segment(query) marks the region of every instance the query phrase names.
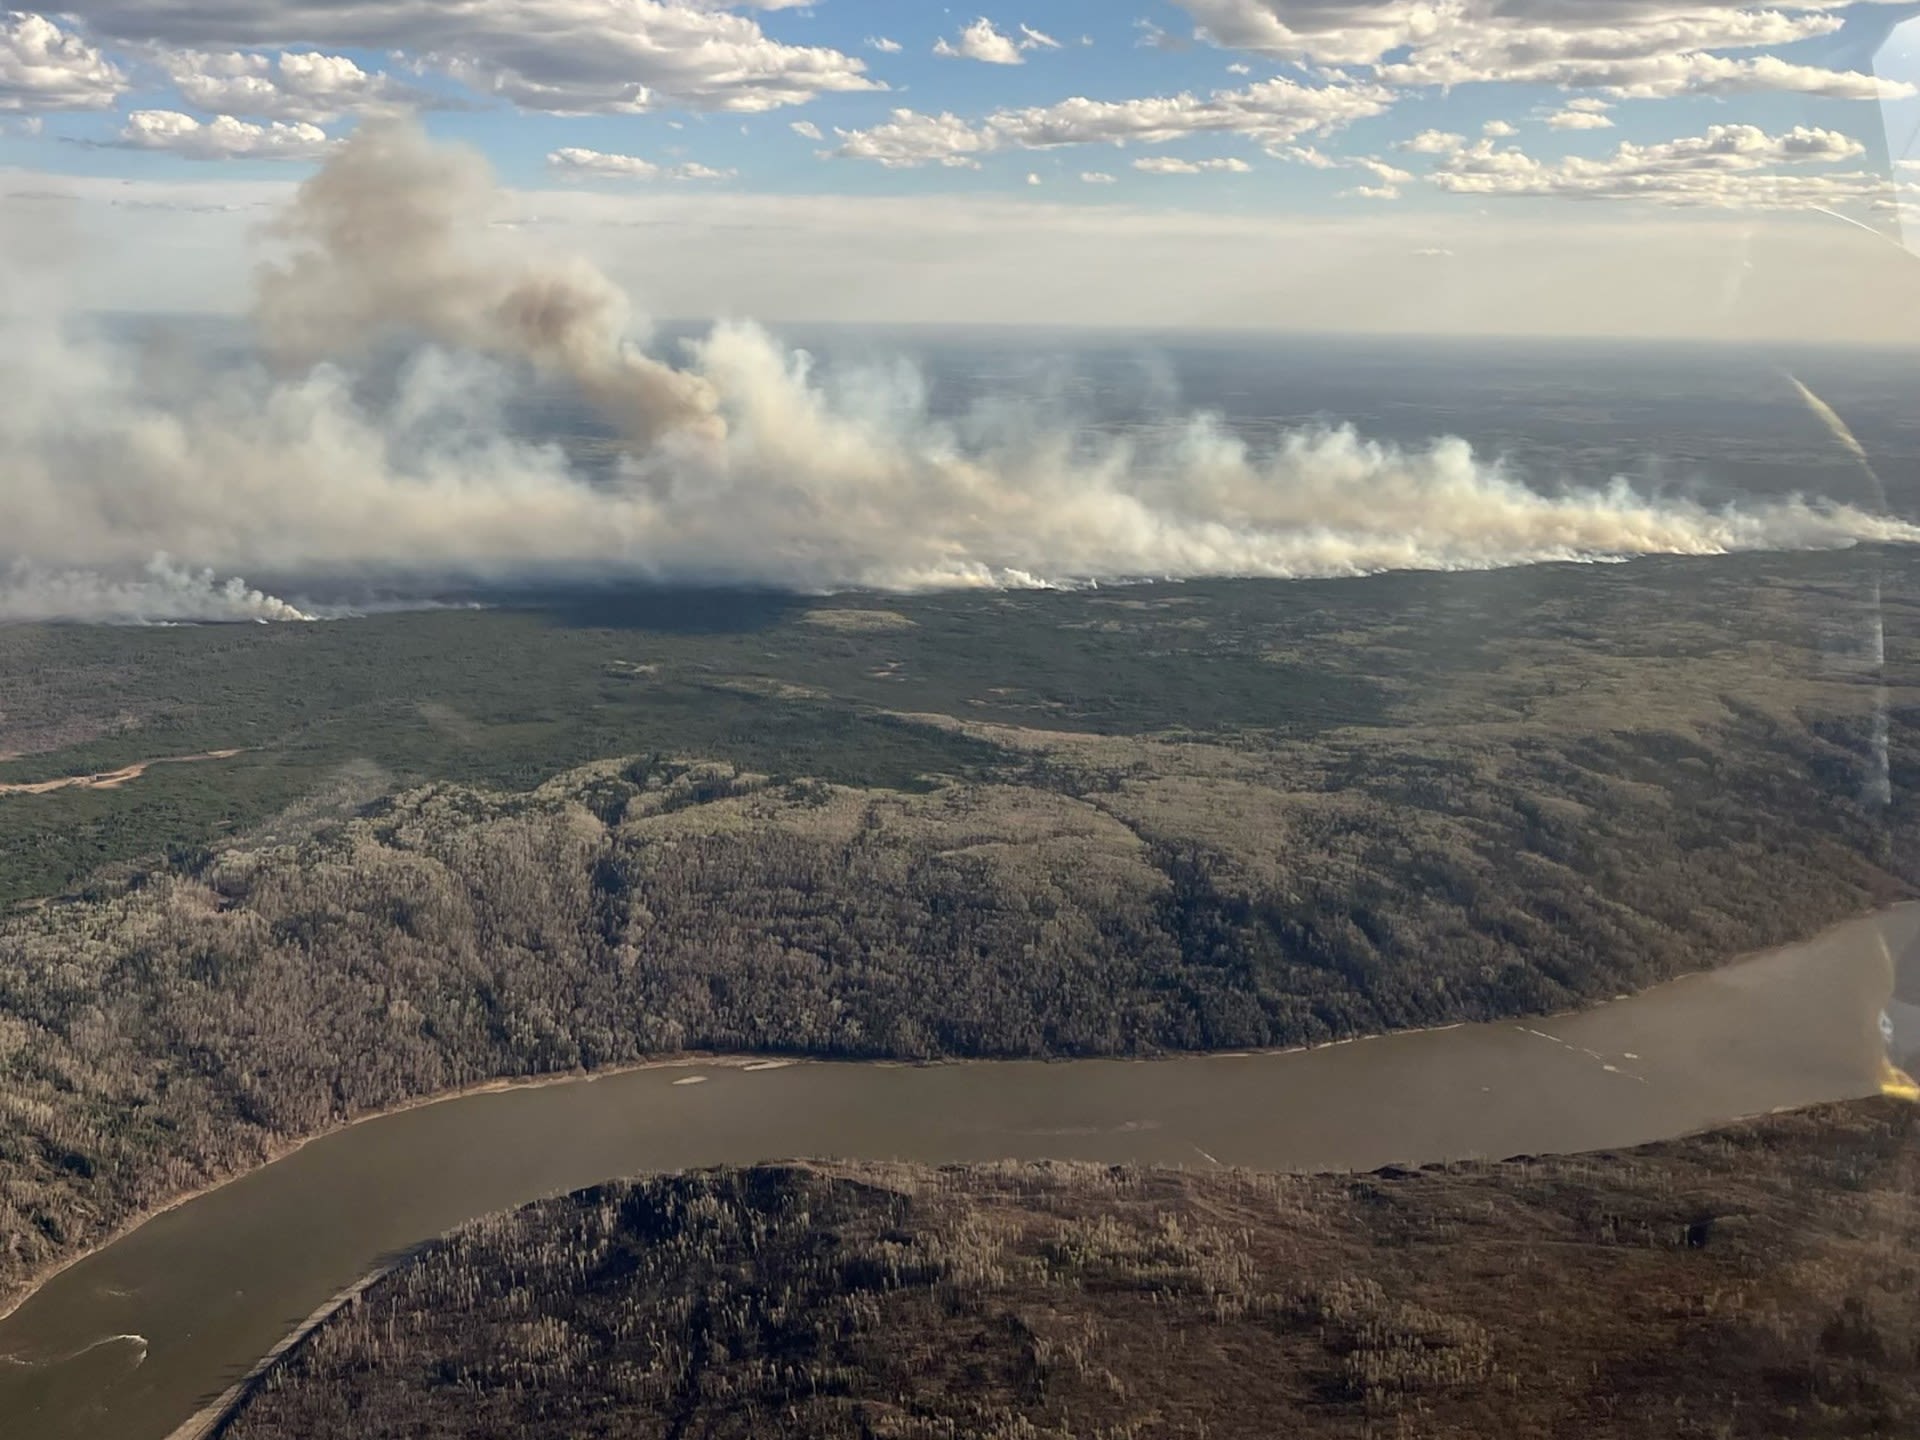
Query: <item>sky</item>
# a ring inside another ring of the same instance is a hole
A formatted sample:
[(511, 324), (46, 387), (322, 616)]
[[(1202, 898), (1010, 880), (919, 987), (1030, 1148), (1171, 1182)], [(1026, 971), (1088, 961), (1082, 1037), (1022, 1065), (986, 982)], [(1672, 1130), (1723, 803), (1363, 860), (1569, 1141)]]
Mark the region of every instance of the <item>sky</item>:
[(857, 0), (72, 0), (62, 13), (0, 12), (0, 248), (6, 264), (94, 309), (240, 310), (265, 220), (342, 138), (368, 119), (400, 111), (486, 155), (513, 199), (501, 222), (591, 256), (661, 316), (752, 315), (767, 319), (1715, 336), (1740, 332), (1825, 340), (1903, 341), (1920, 274), (1898, 245), (1920, 228), (1920, 4), (1771, 0), (991, 0), (982, 10)]

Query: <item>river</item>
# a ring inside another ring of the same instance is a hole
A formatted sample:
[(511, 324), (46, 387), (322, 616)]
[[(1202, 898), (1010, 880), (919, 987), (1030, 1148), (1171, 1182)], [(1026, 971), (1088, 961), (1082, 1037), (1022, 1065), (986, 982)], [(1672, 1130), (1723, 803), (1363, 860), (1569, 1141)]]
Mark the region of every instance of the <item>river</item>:
[[(1919, 1000), (1920, 906), (1906, 906), (1838, 928), (1819, 938), (1567, 1017), (1396, 1035), (1296, 1053), (1136, 1062), (988, 1063), (922, 1067), (826, 1064), (692, 1063), (450, 1100), (355, 1125), (160, 1216), (54, 1278), (0, 1326), (0, 1438), (15, 1440), (161, 1440), (236, 1379), (317, 1306), (384, 1259), (474, 1216), (622, 1174), (813, 1155), (950, 1162), (1029, 1158), (1285, 1169), (1371, 1169), (1385, 1164), (1627, 1146), (1767, 1110), (1878, 1092), (1887, 1062), (1880, 1026), (1896, 987)], [(1920, 1036), (1897, 1036), (1898, 1052), (1920, 1048)]]

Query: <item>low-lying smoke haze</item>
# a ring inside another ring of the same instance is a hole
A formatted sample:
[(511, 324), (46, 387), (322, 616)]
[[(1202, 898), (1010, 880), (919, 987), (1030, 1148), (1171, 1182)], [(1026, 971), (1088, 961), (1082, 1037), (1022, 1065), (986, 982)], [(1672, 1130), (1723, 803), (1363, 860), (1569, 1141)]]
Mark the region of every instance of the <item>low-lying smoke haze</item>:
[[(976, 402), (960, 416), (936, 415), (923, 377), (905, 363), (826, 373), (752, 323), (720, 323), (668, 364), (631, 340), (628, 298), (592, 265), (541, 253), (496, 219), (499, 199), (481, 159), (397, 125), (368, 125), (306, 184), (273, 230), (285, 253), (259, 272), (256, 360), (190, 370), (175, 356), (159, 375), (144, 352), (57, 315), (18, 319), (0, 367), (0, 618), (295, 618), (299, 610), (229, 579), (242, 574), (387, 586), (614, 579), (761, 584), (809, 590), (1053, 584), (1119, 578), (1343, 576), (1397, 568), (1464, 569), (1595, 558), (1920, 541), (1920, 528), (1853, 507), (1785, 498), (1729, 507), (1639, 494), (1623, 481), (1546, 491), (1450, 437), (1412, 448), (1376, 443), (1340, 425), (1295, 429), (1256, 446), (1210, 415), (1167, 416), (1123, 435), (1042, 415), (1018, 394)], [(613, 463), (583, 468), (559, 444), (516, 433), (502, 416), (517, 388), (534, 380), (571, 386), (621, 439)], [(409, 348), (396, 380), (370, 399), (369, 366), (399, 343)]]

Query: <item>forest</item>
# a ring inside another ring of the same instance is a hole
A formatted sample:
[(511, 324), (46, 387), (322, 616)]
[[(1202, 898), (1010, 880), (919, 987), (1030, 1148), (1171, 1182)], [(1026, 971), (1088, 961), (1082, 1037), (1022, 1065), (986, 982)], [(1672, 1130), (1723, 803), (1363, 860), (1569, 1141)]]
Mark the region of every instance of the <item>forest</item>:
[[(162, 767), (113, 790), (0, 795), (0, 817), (23, 834), (95, 805), (128, 847), (0, 920), (0, 1301), (147, 1211), (358, 1116), (486, 1080), (604, 1069), (690, 1049), (882, 1059), (1119, 1055), (1313, 1044), (1382, 1030), (1565, 1009), (1711, 965), (1913, 893), (1911, 806), (1876, 800), (1877, 727), (1885, 717), (1888, 786), (1910, 794), (1917, 776), (1909, 657), (1896, 635), (1884, 678), (1857, 657), (1860, 586), (1834, 556), (1572, 570), (1521, 611), (1508, 577), (1391, 577), (1326, 586), (1229, 585), (1101, 594), (784, 604), (716, 631), (642, 615), (623, 628), (513, 614), (415, 617), (429, 632), (500, 636), (499, 660), (456, 705), (446, 671), (373, 671), (336, 690), (331, 679), (422, 642), (395, 619), (299, 634), (173, 631), (220, 654), (221, 704), (178, 675), (168, 682), (132, 636), (78, 632), (99, 663), (32, 678), (9, 702), (40, 750), (7, 767), (19, 780), (252, 744), (246, 758)], [(165, 800), (164, 786), (224, 787), (283, 765), (305, 779), (270, 804), (241, 784), (227, 822)], [(288, 645), (315, 676), (309, 728), (277, 750), (265, 731), (285, 721)], [(574, 711), (537, 688), (549, 673), (610, 700)], [(139, 723), (82, 734), (109, 694)], [(0, 635), (21, 655), (60, 638), (38, 629)], [(150, 824), (168, 836), (159, 852), (135, 846)], [(1882, 604), (1911, 605), (1897, 573)]]
[(1322, 1177), (1014, 1164), (941, 1170), (879, 1165), (785, 1165), (613, 1183), (473, 1223), (405, 1260), (256, 1380), (222, 1434), (232, 1440), (432, 1440), (483, 1435), (568, 1440), (581, 1435), (1033, 1440), (1304, 1436), (1826, 1437), (1911, 1434), (1920, 1423), (1920, 1294), (1912, 1268), (1920, 1218), (1920, 1139), (1912, 1106), (1879, 1099), (1771, 1118), (1632, 1152)]

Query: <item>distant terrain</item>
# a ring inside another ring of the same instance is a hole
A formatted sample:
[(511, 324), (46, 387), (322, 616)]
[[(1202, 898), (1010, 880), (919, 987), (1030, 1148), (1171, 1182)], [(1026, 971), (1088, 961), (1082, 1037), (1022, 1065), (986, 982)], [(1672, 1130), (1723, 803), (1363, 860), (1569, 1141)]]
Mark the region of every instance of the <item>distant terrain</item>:
[[(116, 784), (0, 795), (0, 1101), (0, 1300), (145, 1212), (355, 1116), (490, 1079), (596, 1069), (690, 1048), (889, 1059), (1106, 1055), (1279, 1046), (1584, 1004), (1793, 938), (1914, 891), (1912, 807), (1876, 798), (1915, 790), (1917, 556), (1863, 551), (1305, 583), (1223, 582), (1054, 593), (832, 598), (679, 593), (526, 598), (520, 607), (397, 614), (331, 624), (153, 629), (0, 626), (0, 785), (36, 785), (172, 757)], [(1885, 622), (1885, 689), (1872, 649)]]
[(1920, 1428), (1920, 1136), (1913, 1107), (1882, 1099), (1771, 1118), (1633, 1152), (1326, 1177), (1017, 1165), (939, 1170), (877, 1165), (779, 1165), (605, 1185), (470, 1225), (404, 1262), (266, 1374), (224, 1433), (228, 1440), (437, 1440), (484, 1436), (973, 1437), (1563, 1436), (1618, 1437), (1905, 1436)]

